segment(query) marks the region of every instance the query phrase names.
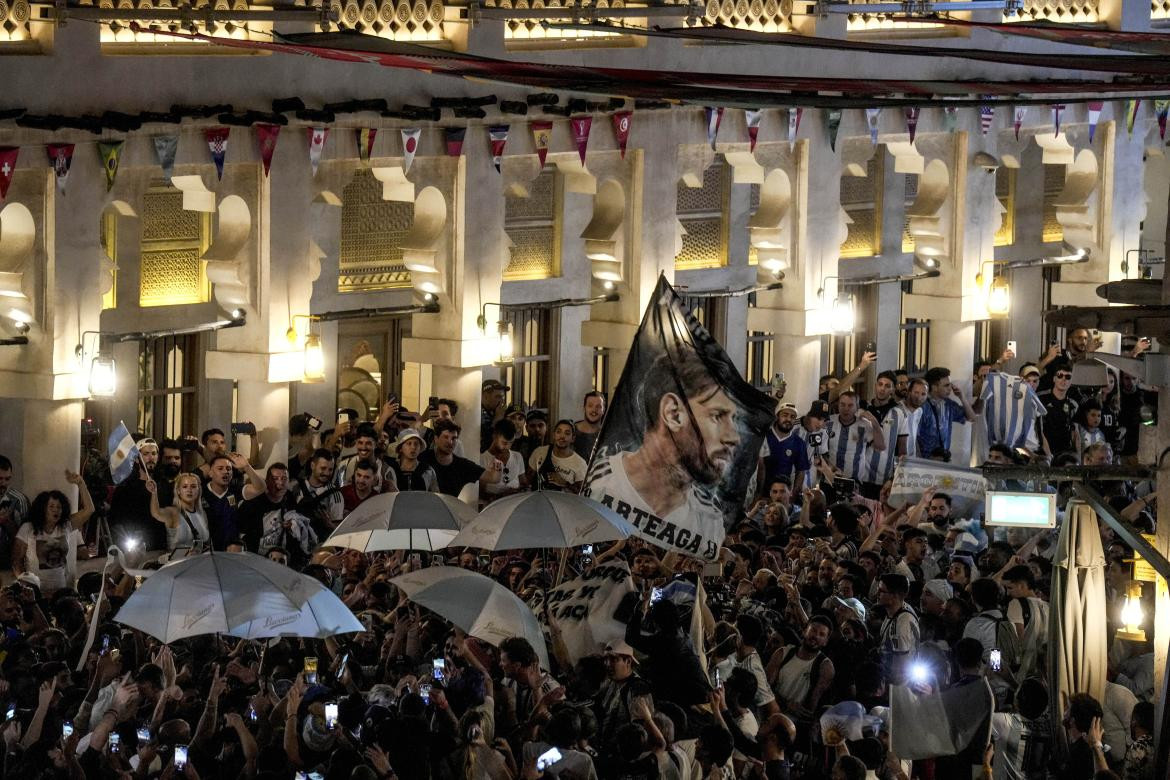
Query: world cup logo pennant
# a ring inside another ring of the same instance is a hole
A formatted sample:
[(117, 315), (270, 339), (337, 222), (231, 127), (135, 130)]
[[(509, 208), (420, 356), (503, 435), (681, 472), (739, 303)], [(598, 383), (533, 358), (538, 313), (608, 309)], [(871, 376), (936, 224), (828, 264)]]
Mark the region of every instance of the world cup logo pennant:
[(178, 134), (172, 135), (157, 135), (152, 138), (156, 159), (162, 170), (165, 180), (170, 183), (173, 173), (179, 138)]
[(588, 143), (591, 130), (592, 116), (584, 116), (570, 118), (570, 124), (575, 144), (577, 148), (582, 166), (586, 165), (585, 164)]
[(913, 144), (915, 139), (916, 131), (921, 109), (918, 107), (909, 107), (905, 109), (906, 125), (910, 143)]
[(613, 113), (612, 118), (616, 141), (623, 160), (625, 155), (632, 121), (632, 111), (626, 110)]
[(377, 128), (361, 128), (357, 130), (357, 139), (359, 158), (362, 163), (368, 165), (370, 160), (374, 143), (377, 133)]
[(493, 163), (497, 171), (500, 172), (502, 159), (509, 131), (509, 125), (497, 125), (489, 127), (489, 136)]
[(1091, 101), (1087, 103), (1088, 123), (1088, 133), (1089, 141), (1092, 142), (1094, 138), (1095, 132), (1103, 107), (1103, 101)]
[(404, 155), (404, 173), (409, 172), (418, 148), (421, 132), (421, 128), (402, 128), (401, 133)]
[(64, 196), (66, 183), (71, 167), (72, 158), (74, 153), (75, 144), (54, 144), (46, 144), (46, 150), (50, 165), (53, 167), (57, 189)]
[(226, 150), (230, 133), (230, 128), (225, 126), (206, 128), (204, 135), (217, 170), (217, 179), (222, 180)]
[(466, 128), (445, 128), (445, 142), (446, 152), (448, 156), (457, 157), (461, 156), (462, 148), (466, 132)]
[(724, 109), (721, 107), (706, 107), (705, 110), (707, 129), (707, 136), (708, 142), (712, 149), (715, 149), (716, 138), (723, 114)]
[(323, 150), (329, 134), (329, 128), (323, 126), (307, 128), (309, 143), (309, 158), (313, 177), (317, 173)]
[(16, 163), (19, 153), (19, 147), (0, 147), (0, 201), (6, 198), (15, 170)]
[(124, 141), (114, 141), (110, 142), (98, 142), (98, 148), (105, 172), (107, 184), (107, 193), (111, 190), (115, 182), (120, 162), (120, 154), (124, 144)]
[(279, 125), (263, 123), (255, 126), (263, 170), (265, 177), (269, 175), (271, 163), (281, 128)]
[(551, 121), (535, 121), (530, 124), (533, 135), (533, 141), (542, 171), (545, 165), (547, 153), (549, 148), (552, 125)]
[(745, 109), (744, 113), (749, 137), (749, 151), (753, 153), (757, 142), (759, 125), (762, 117), (762, 110), (756, 109)]

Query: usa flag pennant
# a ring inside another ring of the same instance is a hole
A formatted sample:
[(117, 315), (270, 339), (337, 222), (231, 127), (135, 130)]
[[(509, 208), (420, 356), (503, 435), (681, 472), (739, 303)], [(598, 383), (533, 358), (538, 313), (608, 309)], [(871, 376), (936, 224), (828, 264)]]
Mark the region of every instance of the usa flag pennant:
[(980, 107), (980, 114), (981, 134), (987, 135), (993, 123), (995, 112), (994, 106), (984, 105)]

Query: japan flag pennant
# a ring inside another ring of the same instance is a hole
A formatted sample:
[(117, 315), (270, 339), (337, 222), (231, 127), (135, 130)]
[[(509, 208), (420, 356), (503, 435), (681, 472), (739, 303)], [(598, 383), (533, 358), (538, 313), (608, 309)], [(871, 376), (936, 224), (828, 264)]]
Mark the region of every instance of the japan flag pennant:
[(910, 143), (913, 144), (915, 139), (916, 131), (921, 109), (918, 107), (909, 107), (905, 109), (905, 116), (908, 134)]
[(979, 107), (980, 113), (981, 134), (987, 135), (993, 123), (995, 114), (995, 110), (994, 106), (988, 105), (984, 105)]
[(120, 155), (124, 145), (124, 141), (104, 141), (98, 143), (98, 151), (103, 164), (107, 181), (107, 193), (111, 190), (115, 182), (120, 162)]
[(216, 167), (218, 180), (222, 180), (223, 171), (226, 154), (226, 150), (230, 133), (230, 127), (220, 126), (205, 129), (204, 134), (211, 155)]
[(533, 134), (533, 141), (541, 168), (543, 171), (550, 143), (552, 125), (552, 121), (534, 121), (529, 124)]
[(6, 196), (14, 174), (17, 160), (19, 153), (19, 147), (0, 147), (0, 201), (2, 201)]
[(632, 115), (632, 111), (626, 110), (617, 112), (612, 115), (615, 136), (622, 159), (624, 159), (631, 127)]
[(265, 178), (269, 175), (272, 158), (275, 150), (281, 129), (280, 125), (263, 123), (255, 125), (255, 129)]
[(1088, 125), (1088, 133), (1089, 141), (1092, 142), (1094, 138), (1095, 132), (1103, 107), (1103, 101), (1091, 101), (1087, 103)]
[(509, 131), (509, 125), (494, 125), (489, 128), (489, 134), (493, 163), (497, 171), (500, 172), (501, 168), (502, 157), (504, 152)]
[(1013, 127), (1016, 141), (1018, 141), (1020, 132), (1027, 108), (1027, 106), (1013, 106)]
[(328, 138), (329, 132), (329, 127), (320, 126), (307, 128), (309, 144), (309, 158), (313, 176), (316, 175), (322, 155), (324, 146)]
[(152, 138), (157, 161), (161, 168), (165, 180), (169, 183), (172, 178), (179, 139), (178, 133), (171, 135), (157, 135)]
[(788, 139), (790, 144), (794, 144), (797, 139), (797, 135), (799, 128), (803, 112), (803, 107), (795, 107), (788, 110)]
[(1051, 106), (1053, 114), (1054, 135), (1058, 137), (1061, 131), (1061, 116), (1065, 107), (1064, 104), (1054, 104)]
[(585, 166), (586, 155), (589, 138), (591, 130), (592, 116), (583, 116), (570, 118), (570, 125), (574, 141), (578, 151), (582, 166)]
[(1159, 134), (1161, 139), (1165, 139), (1167, 124), (1167, 118), (1170, 113), (1170, 99), (1156, 99), (1154, 103), (1156, 120), (1159, 128)]
[(715, 150), (716, 138), (723, 114), (724, 109), (721, 107), (705, 107), (707, 130), (707, 136), (708, 142), (712, 149)]
[(404, 155), (404, 173), (409, 172), (418, 148), (421, 132), (421, 128), (403, 128), (401, 132)]
[(827, 126), (830, 146), (832, 151), (835, 151), (837, 138), (842, 117), (842, 109), (830, 109), (827, 113)]
[(359, 156), (360, 161), (368, 166), (372, 152), (372, 149), (378, 132), (377, 128), (361, 128), (357, 130), (357, 140)]
[(457, 157), (461, 156), (466, 130), (464, 127), (456, 128), (444, 128), (446, 152), (448, 156)]
[(865, 108), (866, 119), (869, 130), (872, 145), (876, 146), (878, 138), (879, 122), (881, 109), (879, 108)]
[(71, 167), (75, 144), (60, 144), (52, 143), (45, 146), (50, 164), (54, 170), (56, 185), (60, 194), (64, 195), (67, 180)]
[(749, 137), (749, 151), (753, 153), (757, 142), (759, 126), (762, 118), (762, 110), (756, 109), (745, 109), (744, 113)]

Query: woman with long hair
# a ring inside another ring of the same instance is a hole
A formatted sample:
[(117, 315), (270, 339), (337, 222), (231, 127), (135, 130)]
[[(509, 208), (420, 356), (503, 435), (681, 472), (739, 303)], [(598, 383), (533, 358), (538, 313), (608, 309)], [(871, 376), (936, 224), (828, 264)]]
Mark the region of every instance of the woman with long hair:
[(158, 500), (157, 485), (146, 470), (139, 466), (146, 488), (151, 494), (150, 504), (151, 514), (154, 519), (164, 524), (166, 531), (168, 553), (173, 555), (177, 549), (185, 549), (189, 552), (201, 552), (210, 545), (209, 526), (201, 505), (201, 481), (198, 475), (193, 473), (180, 474), (175, 481), (173, 506), (161, 507)]
[(94, 512), (94, 506), (89, 492), (81, 475), (66, 469), (65, 475), (68, 482), (78, 487), (80, 508), (72, 512), (71, 501), (59, 490), (44, 491), (37, 495), (30, 507), (28, 520), (19, 530), (14, 540), (12, 553), (13, 571), (16, 577), (29, 572), (39, 579), (41, 592), (47, 595), (61, 589), (74, 587), (77, 567), (77, 549), (84, 541), (80, 530)]

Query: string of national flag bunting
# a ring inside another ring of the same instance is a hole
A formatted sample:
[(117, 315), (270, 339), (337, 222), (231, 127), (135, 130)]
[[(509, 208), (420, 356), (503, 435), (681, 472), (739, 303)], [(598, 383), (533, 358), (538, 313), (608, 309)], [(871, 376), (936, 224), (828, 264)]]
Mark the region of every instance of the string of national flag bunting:
[[(64, 195), (77, 143), (52, 142), (43, 145), (59, 191)], [(267, 178), (283, 125), (265, 122), (252, 125), (264, 173)], [(221, 125), (203, 128), (202, 132), (219, 180), (222, 176), (232, 127)], [(179, 133), (150, 135), (156, 160), (168, 182), (173, 172)], [(98, 155), (105, 170), (107, 191), (114, 187), (124, 140), (97, 140)], [(581, 161), (584, 166), (593, 125), (593, 115), (569, 116), (570, 132)], [(317, 124), (306, 128), (309, 160), (315, 177), (331, 127)], [(0, 202), (6, 198), (15, 170), (21, 146), (0, 147)], [(542, 170), (550, 145), (553, 122), (546, 119), (527, 122)], [(488, 124), (487, 129), (493, 163), (498, 171), (513, 124)], [(420, 144), (422, 127), (404, 127), (399, 129), (404, 172), (409, 172)], [(618, 150), (625, 157), (634, 111), (626, 109), (609, 114)], [(373, 127), (347, 128), (355, 132), (360, 162), (369, 165), (379, 128)], [(469, 126), (443, 128), (446, 155), (460, 157)], [(726, 108), (704, 107), (707, 139), (713, 150)], [(1136, 98), (1117, 101), (1128, 132), (1132, 133), (1144, 100)], [(841, 108), (822, 109), (830, 145), (834, 152), (843, 113)], [(744, 109), (750, 151), (754, 152), (764, 109)], [(777, 110), (785, 116), (789, 141), (796, 141), (805, 108), (793, 107)], [(1161, 138), (1165, 140), (1170, 99), (1155, 99), (1151, 102)], [(1086, 101), (1089, 141), (1092, 142), (1105, 100)], [(901, 108), (910, 143), (914, 143), (921, 107)], [(877, 145), (881, 107), (863, 109), (872, 144)], [(996, 105), (978, 106), (982, 135), (988, 134), (995, 123)], [(1027, 112), (1035, 106), (1012, 105), (1012, 123), (1017, 141)], [(956, 131), (959, 107), (943, 105), (944, 127), (949, 132)], [(1050, 105), (1054, 133), (1059, 136), (1065, 103)]]

